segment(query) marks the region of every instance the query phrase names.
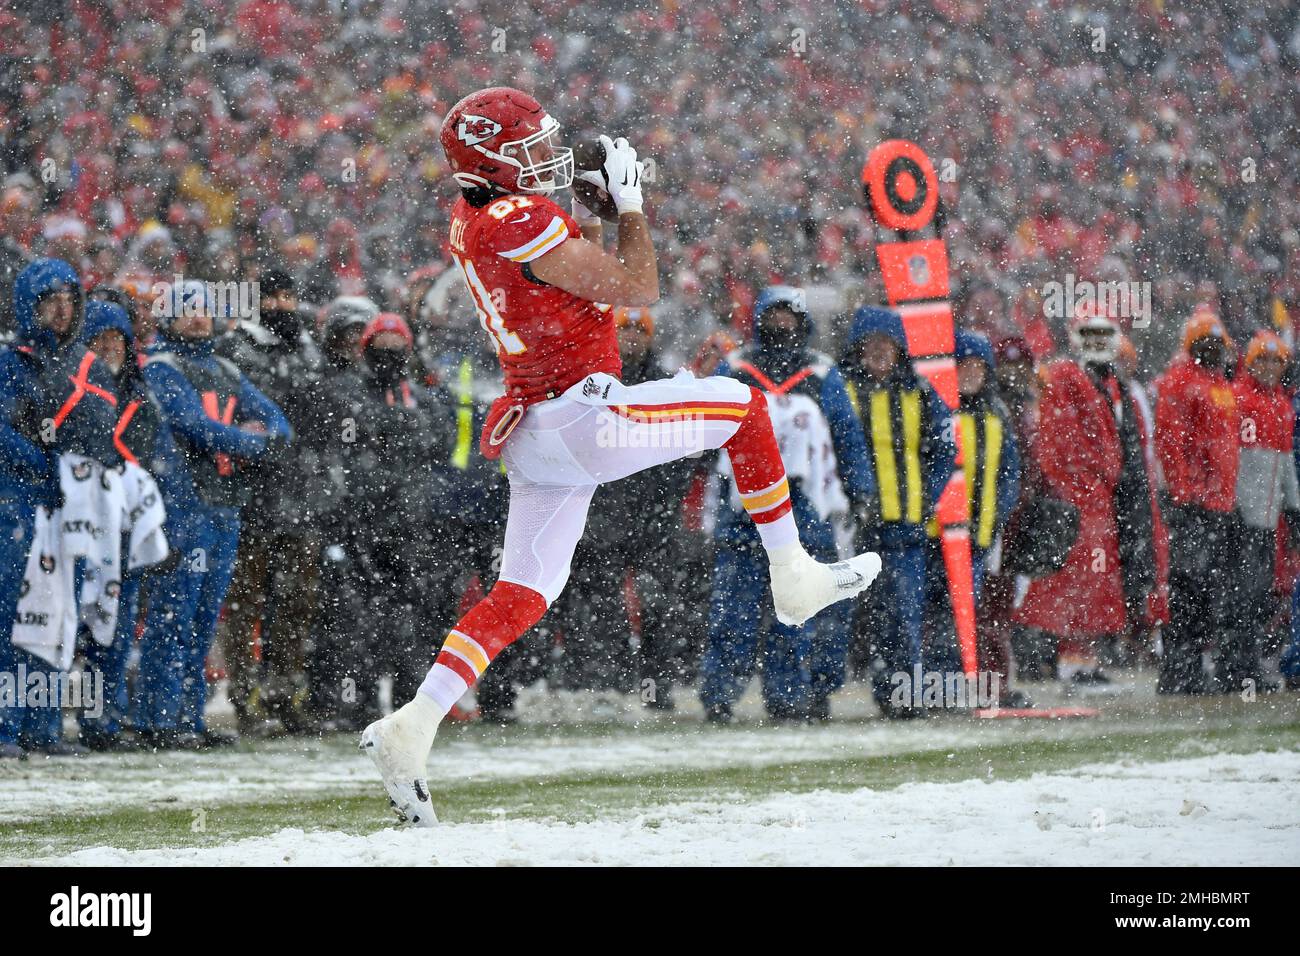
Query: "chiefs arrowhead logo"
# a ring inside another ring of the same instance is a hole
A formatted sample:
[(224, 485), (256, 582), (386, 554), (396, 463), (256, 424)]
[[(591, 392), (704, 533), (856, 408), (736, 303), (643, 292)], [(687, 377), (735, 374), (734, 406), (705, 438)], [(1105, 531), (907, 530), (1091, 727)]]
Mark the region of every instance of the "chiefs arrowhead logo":
[(470, 114), (464, 114), (459, 121), (457, 128), (457, 134), (459, 139), (468, 145), (475, 145), (493, 137), (501, 130), (500, 124), (488, 118)]

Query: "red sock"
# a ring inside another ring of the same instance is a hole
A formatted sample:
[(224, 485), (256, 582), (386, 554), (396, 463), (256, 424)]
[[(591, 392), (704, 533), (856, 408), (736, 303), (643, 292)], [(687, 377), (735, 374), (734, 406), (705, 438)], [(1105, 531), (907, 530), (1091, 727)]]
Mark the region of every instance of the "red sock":
[(433, 665), (419, 690), (433, 699), (445, 713), (477, 680), (500, 652), (540, 620), (546, 609), (546, 603), (541, 594), (529, 588), (499, 580), (489, 593), (463, 616), (447, 636)]
[(768, 412), (766, 396), (751, 385), (748, 411), (737, 431), (724, 445), (730, 458), (737, 488), (745, 508), (755, 522), (767, 550), (797, 542), (797, 528), (794, 523), (786, 473)]

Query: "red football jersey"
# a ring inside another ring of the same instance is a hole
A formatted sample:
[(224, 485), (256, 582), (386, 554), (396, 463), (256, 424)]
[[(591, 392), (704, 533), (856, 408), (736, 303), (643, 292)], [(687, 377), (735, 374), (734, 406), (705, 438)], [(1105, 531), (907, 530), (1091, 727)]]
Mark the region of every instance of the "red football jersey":
[(574, 220), (550, 199), (539, 195), (511, 195), (477, 208), (460, 198), (453, 207), (449, 248), (464, 274), (482, 325), (493, 340), (503, 371), (508, 395), (528, 403), (553, 398), (591, 372), (622, 373), (612, 309), (533, 279), (527, 264), (582, 233)]

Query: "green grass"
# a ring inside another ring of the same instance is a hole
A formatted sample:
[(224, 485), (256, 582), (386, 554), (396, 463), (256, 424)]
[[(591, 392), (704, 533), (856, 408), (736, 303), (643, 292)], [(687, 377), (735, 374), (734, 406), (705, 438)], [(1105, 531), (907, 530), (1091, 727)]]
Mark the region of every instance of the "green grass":
[[(1183, 712), (1151, 718), (1151, 728), (1134, 722), (1080, 721), (1035, 727), (1026, 721), (1023, 740), (993, 742), (983, 726), (952, 719), (952, 747), (919, 749), (900, 731), (898, 752), (875, 756), (818, 756), (763, 765), (538, 775), (512, 779), (474, 779), (435, 785), (435, 808), (445, 822), (489, 822), (499, 818), (573, 821), (650, 812), (662, 804), (698, 800), (713, 804), (756, 801), (772, 793), (867, 788), (882, 789), (919, 781), (940, 782), (1012, 779), (1094, 763), (1125, 761), (1147, 762), (1217, 752), (1300, 749), (1300, 720), (1290, 708), (1259, 710), (1217, 705), (1200, 714)], [(349, 779), (328, 795), (205, 803), (201, 829), (196, 828), (196, 811), (188, 805), (119, 806), (96, 814), (54, 813), (24, 822), (0, 824), (0, 858), (12, 861), (65, 854), (86, 847), (107, 845), (127, 849), (212, 846), (270, 834), (287, 827), (369, 833), (393, 825), (379, 788)], [(594, 747), (651, 734), (669, 733), (687, 750), (693, 735), (724, 734), (732, 731), (670, 725), (637, 729), (622, 727), (516, 728), (501, 737), (518, 745), (534, 739), (589, 737)], [(312, 760), (356, 760), (351, 738), (325, 742)], [(453, 741), (492, 741), (491, 731), (467, 727), (447, 736)], [(249, 745), (243, 752), (273, 760), (285, 743)], [(765, 733), (763, 728), (744, 728), (740, 733)]]

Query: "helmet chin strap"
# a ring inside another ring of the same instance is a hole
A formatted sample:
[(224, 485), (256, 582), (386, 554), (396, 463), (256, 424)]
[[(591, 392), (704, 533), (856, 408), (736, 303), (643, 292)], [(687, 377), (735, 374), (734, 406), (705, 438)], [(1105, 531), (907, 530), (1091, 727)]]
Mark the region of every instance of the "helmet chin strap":
[(501, 189), (497, 185), (483, 178), (469, 173), (457, 172), (453, 174), (453, 179), (461, 186), (469, 189), (482, 188), (496, 191)]
[[(468, 189), (485, 189), (494, 194), (503, 196), (512, 194), (512, 191), (478, 176), (466, 173), (453, 173), (453, 179), (462, 187)], [(525, 189), (521, 188), (514, 191), (535, 195), (551, 195), (560, 188), (553, 178), (549, 186), (543, 185), (533, 188)]]

